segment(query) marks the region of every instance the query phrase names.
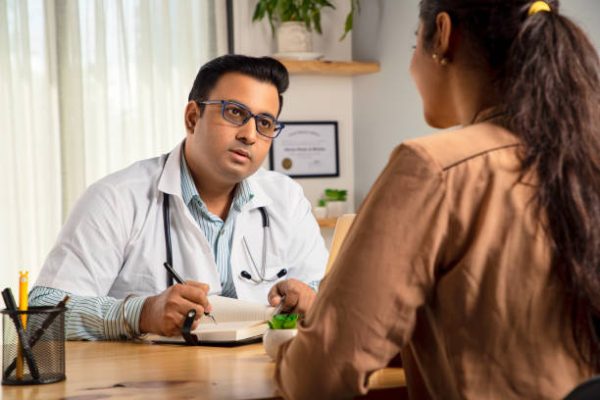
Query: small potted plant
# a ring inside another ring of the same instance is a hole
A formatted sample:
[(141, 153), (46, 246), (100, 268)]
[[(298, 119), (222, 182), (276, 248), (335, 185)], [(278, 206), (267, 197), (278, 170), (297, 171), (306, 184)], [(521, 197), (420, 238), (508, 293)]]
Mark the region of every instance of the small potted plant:
[(312, 211), (315, 218), (320, 219), (326, 218), (327, 216), (326, 200), (324, 199), (319, 199), (317, 205), (318, 206), (313, 207)]
[(276, 359), (279, 348), (283, 343), (293, 338), (297, 333), (297, 326), (299, 315), (297, 314), (278, 314), (273, 316), (271, 320), (268, 322), (269, 328), (265, 333), (263, 337), (263, 343), (266, 353), (274, 360)]
[[(319, 35), (322, 33), (321, 20), (321, 11), (326, 8), (335, 9), (334, 5), (327, 0), (258, 0), (253, 15), (253, 22), (260, 21), (267, 17), (273, 33), (277, 38), (277, 50), (279, 54), (312, 53), (312, 42), (311, 33), (314, 29)], [(354, 11), (358, 9), (358, 0), (350, 0), (351, 9), (346, 18), (342, 40), (352, 28)]]
[(342, 215), (347, 212), (347, 190), (331, 189), (325, 189), (324, 195), (324, 199), (326, 204), (327, 212), (327, 217), (332, 218), (336, 218)]

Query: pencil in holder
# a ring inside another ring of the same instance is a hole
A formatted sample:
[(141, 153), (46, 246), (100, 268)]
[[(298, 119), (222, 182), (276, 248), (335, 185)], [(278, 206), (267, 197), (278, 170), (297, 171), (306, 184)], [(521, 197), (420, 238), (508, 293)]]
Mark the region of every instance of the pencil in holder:
[[(65, 380), (65, 324), (64, 320), (65, 312), (65, 307), (30, 307), (27, 311), (11, 310), (5, 309), (1, 311), (3, 320), (2, 363), (2, 385), (22, 385), (52, 383)], [(26, 328), (19, 334), (17, 320), (26, 317)], [(28, 343), (23, 345), (21, 338)]]

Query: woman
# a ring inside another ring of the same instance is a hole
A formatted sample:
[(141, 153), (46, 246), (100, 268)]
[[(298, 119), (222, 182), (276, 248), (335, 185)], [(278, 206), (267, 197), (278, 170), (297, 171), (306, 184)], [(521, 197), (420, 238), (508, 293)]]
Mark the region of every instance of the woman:
[(600, 96), (598, 55), (579, 27), (560, 14), (558, 1), (491, 0), (422, 0), (420, 7), (420, 23), (411, 71), (423, 99), (425, 119), (432, 127), (464, 126), (460, 129), (410, 141), (398, 147), (362, 206), (330, 275), (326, 278), (298, 336), (280, 350), (276, 376), (281, 390), (289, 398), (338, 398), (366, 392), (369, 374), (383, 367), (401, 350), (411, 398), (470, 399), (559, 398), (600, 369), (598, 332), (594, 329), (600, 310)]

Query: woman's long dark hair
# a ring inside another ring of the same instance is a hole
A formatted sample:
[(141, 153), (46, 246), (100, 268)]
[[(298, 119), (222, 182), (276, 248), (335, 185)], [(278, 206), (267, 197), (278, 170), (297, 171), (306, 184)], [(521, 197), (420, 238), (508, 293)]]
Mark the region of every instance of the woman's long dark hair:
[(438, 13), (444, 11), (450, 15), (453, 25), (466, 36), (474, 59), (480, 59), (494, 71), (496, 87), (502, 103), (497, 106), (504, 111), (506, 127), (521, 138), (524, 145), (522, 173), (534, 170), (539, 180), (535, 199), (547, 222), (546, 228), (552, 241), (553, 265), (569, 296), (573, 338), (582, 357), (596, 371), (600, 371), (600, 345), (597, 332), (600, 313), (600, 65), (598, 55), (583, 31), (570, 20), (560, 14), (558, 0), (547, 0), (552, 12), (541, 12), (528, 16), (528, 11), (533, 1), (519, 0), (422, 0), (420, 10), (426, 47), (430, 47), (436, 32), (435, 18)]

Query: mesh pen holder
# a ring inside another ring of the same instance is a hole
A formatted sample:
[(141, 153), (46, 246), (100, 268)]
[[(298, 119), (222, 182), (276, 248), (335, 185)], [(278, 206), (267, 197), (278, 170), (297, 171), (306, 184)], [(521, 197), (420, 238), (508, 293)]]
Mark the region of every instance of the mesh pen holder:
[[(1, 311), (3, 322), (2, 385), (21, 385), (54, 383), (65, 379), (65, 342), (64, 307), (31, 307), (26, 311), (10, 311), (6, 309)], [(20, 319), (26, 315), (26, 327), (23, 332), (30, 349), (23, 349), (20, 342), (15, 321), (15, 317)], [(16, 359), (22, 359), (22, 363)]]

